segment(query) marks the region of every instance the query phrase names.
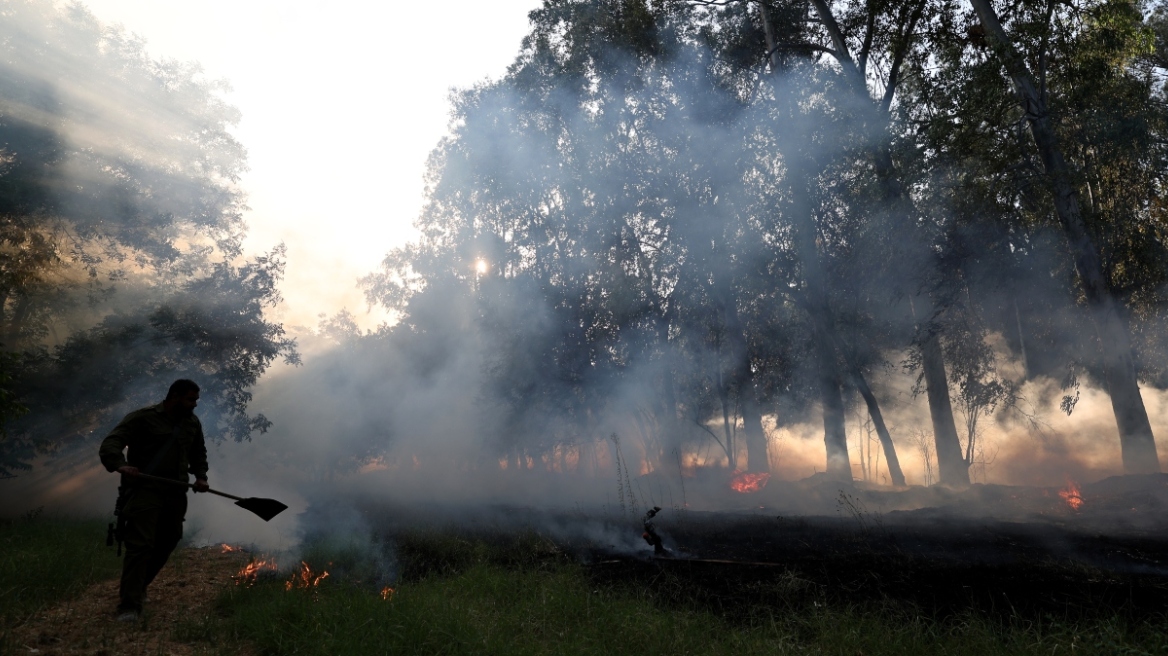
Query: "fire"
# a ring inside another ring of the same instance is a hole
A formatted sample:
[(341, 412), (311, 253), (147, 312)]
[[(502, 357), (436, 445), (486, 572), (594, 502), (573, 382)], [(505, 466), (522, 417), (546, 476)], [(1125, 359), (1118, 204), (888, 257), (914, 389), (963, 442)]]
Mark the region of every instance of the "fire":
[(239, 552), (243, 551), (242, 547), (229, 545), (229, 544), (224, 543), (221, 545), (222, 549), (222, 553), (228, 553)]
[(1072, 510), (1079, 510), (1084, 502), (1077, 484), (1072, 481), (1068, 480), (1067, 487), (1059, 491), (1059, 496), (1063, 498)]
[(285, 589), (289, 591), (295, 587), (300, 588), (312, 588), (317, 586), (321, 581), (330, 575), (327, 571), (315, 573), (307, 563), (302, 560), (300, 571), (292, 576), (285, 584)]
[(764, 472), (758, 472), (752, 473), (736, 471), (730, 483), (730, 487), (735, 491), (741, 493), (750, 493), (757, 492), (765, 487), (770, 477), (770, 473)]
[(237, 574), (232, 577), (236, 584), (245, 584), (249, 586), (254, 585), (259, 575), (263, 572), (267, 571), (274, 572), (278, 571), (278, 565), (274, 560), (261, 557), (260, 559), (251, 559)]
[(380, 594), (382, 599), (387, 600), (391, 599), (395, 591), (392, 587), (386, 586), (381, 590)]

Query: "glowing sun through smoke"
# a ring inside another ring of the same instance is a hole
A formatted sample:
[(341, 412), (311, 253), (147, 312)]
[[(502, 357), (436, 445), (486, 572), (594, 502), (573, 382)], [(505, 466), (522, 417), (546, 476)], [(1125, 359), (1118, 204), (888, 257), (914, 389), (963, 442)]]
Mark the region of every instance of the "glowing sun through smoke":
[(488, 272), (489, 268), (489, 263), (484, 259), (478, 259), (475, 263), (475, 269), (476, 273), (480, 275), (484, 275)]

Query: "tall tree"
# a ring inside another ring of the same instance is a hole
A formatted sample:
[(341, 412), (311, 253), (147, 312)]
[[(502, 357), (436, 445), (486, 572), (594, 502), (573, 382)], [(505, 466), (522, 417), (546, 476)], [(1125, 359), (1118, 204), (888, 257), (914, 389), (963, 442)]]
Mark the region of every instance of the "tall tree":
[[(1045, 84), (1036, 78), (1025, 58), (1004, 28), (998, 14), (988, 0), (970, 0), (989, 43), (1011, 81), (1047, 178), (1055, 212), (1073, 258), (1078, 280), (1100, 337), (1101, 365), (1119, 432), (1124, 471), (1129, 474), (1159, 472), (1160, 466), (1150, 422), (1140, 393), (1130, 331), (1122, 309), (1109, 282), (1101, 251), (1084, 215), (1074, 174), (1066, 157), (1056, 129)], [(1127, 2), (1115, 2), (1103, 7), (1110, 20), (1138, 25), (1138, 15), (1131, 15), (1135, 8)]]

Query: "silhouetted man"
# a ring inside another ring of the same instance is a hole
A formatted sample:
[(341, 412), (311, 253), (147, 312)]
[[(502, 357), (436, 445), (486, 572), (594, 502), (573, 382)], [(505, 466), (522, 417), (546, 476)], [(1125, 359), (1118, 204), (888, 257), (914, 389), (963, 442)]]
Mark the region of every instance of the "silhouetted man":
[[(147, 586), (153, 581), (182, 537), (182, 527), (187, 506), (186, 489), (190, 474), (195, 474), (195, 492), (207, 491), (207, 453), (200, 421), (193, 413), (199, 398), (199, 386), (191, 380), (180, 379), (171, 384), (164, 402), (129, 413), (102, 442), (99, 453), (106, 470), (123, 475), (119, 492), (119, 541), (124, 542), (126, 549), (120, 588), (118, 620), (129, 621), (137, 619), (141, 612)], [(139, 477), (140, 473), (179, 481), (182, 485), (146, 480)]]

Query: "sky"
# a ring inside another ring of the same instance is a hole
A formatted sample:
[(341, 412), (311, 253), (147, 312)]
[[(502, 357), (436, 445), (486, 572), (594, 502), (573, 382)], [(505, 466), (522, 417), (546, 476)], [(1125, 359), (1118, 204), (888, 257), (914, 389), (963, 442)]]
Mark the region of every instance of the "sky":
[(540, 5), (539, 0), (429, 0), (415, 3), (313, 2), (298, 0), (85, 0), (84, 4), (104, 23), (119, 24), (144, 39), (152, 56), (200, 62), (209, 78), (227, 80), (233, 87), (226, 98), (243, 113), (234, 135), (248, 149), (250, 170), (241, 182), (249, 197), (247, 250), (251, 255), (265, 252), (282, 241), (289, 249), (282, 303), (273, 317), (291, 327), (316, 325), (318, 314), (350, 309), (365, 329), (388, 319), (384, 312), (369, 309), (355, 280), (374, 270), (387, 252), (413, 238), (412, 224), (423, 203), (425, 160), (447, 130), (450, 90), (501, 77), (517, 53), (528, 26), (527, 13)]

